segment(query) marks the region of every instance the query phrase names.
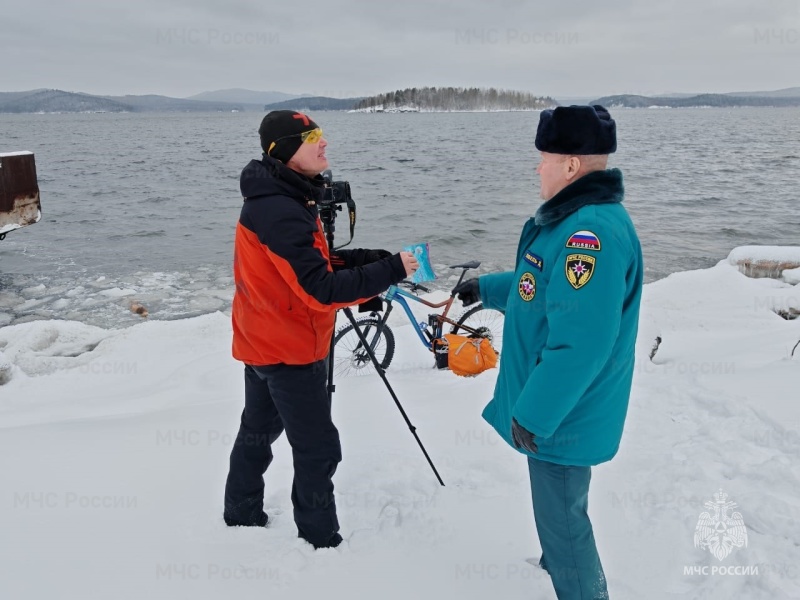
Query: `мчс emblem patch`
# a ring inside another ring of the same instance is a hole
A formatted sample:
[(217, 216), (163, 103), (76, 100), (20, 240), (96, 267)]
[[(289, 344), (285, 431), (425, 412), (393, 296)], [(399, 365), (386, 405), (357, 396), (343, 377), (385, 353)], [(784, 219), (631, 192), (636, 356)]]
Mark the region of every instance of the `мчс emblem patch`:
[(574, 289), (579, 289), (588, 283), (593, 274), (596, 260), (595, 257), (583, 254), (571, 254), (566, 257), (565, 270), (567, 279)]
[(532, 273), (526, 272), (521, 277), (518, 286), (518, 290), (521, 297), (526, 302), (530, 301), (534, 298), (536, 291), (536, 282)]
[(601, 250), (601, 244), (599, 239), (593, 232), (586, 230), (581, 230), (571, 235), (566, 244), (566, 248), (589, 250), (593, 250), (597, 251)]

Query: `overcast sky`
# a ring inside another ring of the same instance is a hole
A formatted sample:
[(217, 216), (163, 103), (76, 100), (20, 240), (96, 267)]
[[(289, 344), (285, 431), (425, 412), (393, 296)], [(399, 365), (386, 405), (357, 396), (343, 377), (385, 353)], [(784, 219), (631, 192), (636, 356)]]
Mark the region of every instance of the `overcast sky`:
[(357, 96), (416, 86), (492, 86), (554, 96), (599, 96), (618, 93), (711, 92), (778, 89), (800, 85), (800, 0), (682, 0), (655, 2), (576, 0), (572, 1), (494, 0), (425, 1), (335, 0), (290, 1), (256, 0), (144, 0), (129, 2), (103, 0), (0, 0), (0, 92), (50, 88), (114, 95), (155, 93), (181, 97), (209, 90), (239, 88), (344, 97)]

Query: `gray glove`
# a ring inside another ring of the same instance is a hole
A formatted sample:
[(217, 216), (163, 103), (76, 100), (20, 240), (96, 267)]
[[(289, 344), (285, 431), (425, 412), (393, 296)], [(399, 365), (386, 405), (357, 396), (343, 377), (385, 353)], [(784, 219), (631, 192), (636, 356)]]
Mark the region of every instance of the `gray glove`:
[(535, 442), (535, 434), (528, 431), (517, 422), (516, 419), (512, 418), (512, 435), (514, 446), (518, 449), (523, 449), (534, 454), (538, 452), (538, 447)]

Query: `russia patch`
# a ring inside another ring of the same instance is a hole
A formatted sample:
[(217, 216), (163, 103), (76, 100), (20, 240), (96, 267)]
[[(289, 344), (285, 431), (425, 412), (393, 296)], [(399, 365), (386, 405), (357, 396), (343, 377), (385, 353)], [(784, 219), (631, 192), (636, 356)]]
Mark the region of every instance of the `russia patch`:
[(601, 244), (599, 238), (592, 232), (587, 230), (583, 230), (572, 234), (566, 244), (567, 248), (586, 250), (593, 250), (597, 251), (601, 250)]
[(524, 256), (524, 260), (540, 271), (544, 270), (543, 269), (543, 259), (537, 255), (526, 251)]

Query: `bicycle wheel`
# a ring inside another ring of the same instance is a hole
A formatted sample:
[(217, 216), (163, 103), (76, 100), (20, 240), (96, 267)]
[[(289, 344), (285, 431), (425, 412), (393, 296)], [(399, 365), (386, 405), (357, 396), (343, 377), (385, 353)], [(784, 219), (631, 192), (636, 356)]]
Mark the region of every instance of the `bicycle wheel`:
[[(370, 358), (353, 327), (351, 322), (337, 330), (334, 340), (334, 374), (343, 376), (358, 375), (374, 372), (375, 370)], [(356, 320), (359, 328), (370, 345), (377, 360), (383, 369), (387, 369), (391, 362), (395, 348), (395, 339), (392, 330), (386, 325), (378, 329), (379, 320), (373, 317), (367, 317)]]
[(451, 333), (472, 336), (477, 335), (463, 328), (466, 327), (476, 331), (478, 336), (487, 338), (499, 355), (502, 347), (504, 316), (501, 312), (494, 309), (484, 308), (482, 304), (479, 304), (469, 309), (458, 319), (457, 324), (452, 327)]

